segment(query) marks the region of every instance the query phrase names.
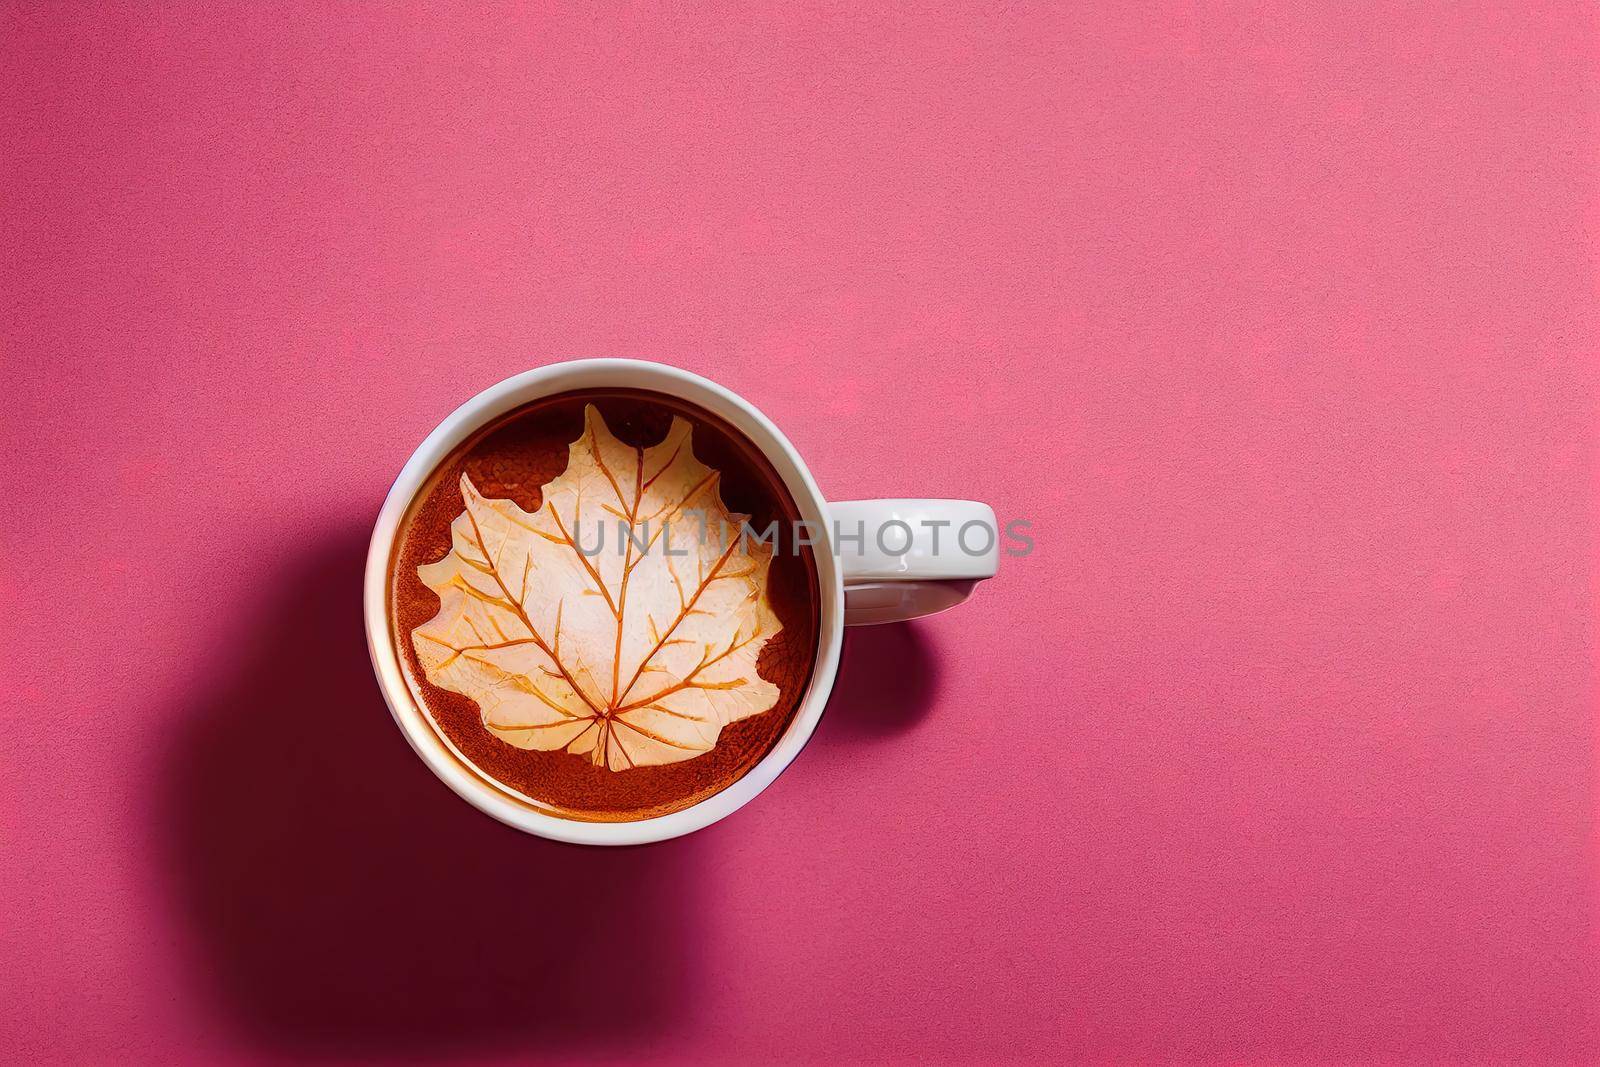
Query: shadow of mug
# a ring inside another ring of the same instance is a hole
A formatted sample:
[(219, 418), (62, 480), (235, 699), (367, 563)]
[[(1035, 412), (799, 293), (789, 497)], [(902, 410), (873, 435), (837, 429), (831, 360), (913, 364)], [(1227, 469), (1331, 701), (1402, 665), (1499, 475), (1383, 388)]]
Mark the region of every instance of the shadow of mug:
[(925, 631), (914, 622), (848, 628), (845, 633), (842, 659), (834, 689), (818, 733), (830, 739), (878, 740), (888, 738), (919, 726), (934, 702), (939, 682), (939, 667)]
[[(366, 551), (366, 531), (352, 531), (275, 583), (281, 598), (266, 608), (230, 683), (181, 708), (163, 800), (175, 897), (200, 953), (201, 979), (232, 1022), (259, 1044), (290, 1053), (428, 1055), (527, 1045), (604, 1054), (638, 1046), (692, 1017), (705, 951), (703, 894), (698, 884), (714, 867), (714, 829), (658, 845), (606, 849), (558, 844), (506, 828), (459, 801), (416, 759), (394, 726), (369, 668), (359, 596)], [(919, 633), (901, 625), (851, 631), (838, 686), (819, 732), (862, 738), (889, 737), (919, 721), (936, 686), (932, 659)]]

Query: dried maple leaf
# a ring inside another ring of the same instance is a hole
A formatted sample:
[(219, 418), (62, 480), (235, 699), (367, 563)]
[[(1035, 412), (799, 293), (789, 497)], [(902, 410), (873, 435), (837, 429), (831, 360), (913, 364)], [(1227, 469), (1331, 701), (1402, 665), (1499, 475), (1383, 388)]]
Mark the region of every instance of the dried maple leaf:
[(755, 671), (761, 647), (782, 628), (766, 596), (772, 546), (739, 535), (747, 516), (730, 513), (720, 500), (719, 474), (694, 459), (689, 423), (676, 417), (662, 443), (643, 450), (618, 441), (592, 405), (585, 409), (585, 431), (569, 448), (568, 468), (543, 488), (543, 504), (531, 515), (509, 500), (484, 498), (464, 473), (460, 485), (466, 509), (452, 524), (452, 551), (440, 561), (417, 568), (421, 580), (441, 597), (440, 612), (413, 631), (413, 642), (428, 680), (477, 702), (484, 726), (507, 743), (524, 749), (566, 750), (613, 770), (687, 760), (712, 749), (725, 725), (772, 708), (780, 692)]

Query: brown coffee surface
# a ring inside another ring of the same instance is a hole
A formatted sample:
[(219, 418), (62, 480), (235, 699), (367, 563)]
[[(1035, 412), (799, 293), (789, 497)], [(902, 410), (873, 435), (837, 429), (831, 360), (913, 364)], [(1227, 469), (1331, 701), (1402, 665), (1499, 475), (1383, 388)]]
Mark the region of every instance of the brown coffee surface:
[[(430, 475), (403, 520), (390, 566), (391, 634), (401, 662), (433, 723), (480, 772), (545, 806), (551, 814), (587, 821), (627, 821), (667, 814), (703, 800), (743, 777), (773, 746), (788, 727), (809, 683), (819, 640), (818, 581), (813, 550), (793, 540), (798, 507), (766, 459), (736, 430), (704, 411), (673, 398), (640, 391), (582, 391), (545, 399), (514, 411), (465, 442)], [(412, 631), (438, 613), (441, 600), (418, 578), (417, 567), (442, 559), (451, 549), (451, 524), (465, 508), (459, 483), (464, 472), (484, 497), (509, 499), (531, 514), (542, 505), (542, 487), (566, 470), (569, 445), (583, 433), (585, 405), (595, 404), (613, 434), (626, 444), (646, 449), (661, 442), (675, 415), (692, 423), (694, 456), (721, 474), (721, 497), (728, 510), (749, 515), (758, 532), (777, 520), (780, 532), (769, 573), (767, 596), (783, 628), (760, 650), (757, 673), (780, 690), (772, 709), (725, 726), (711, 751), (681, 762), (613, 771), (569, 752), (528, 750), (507, 744), (483, 725), (478, 705), (470, 698), (432, 685), (424, 674), (412, 642)]]

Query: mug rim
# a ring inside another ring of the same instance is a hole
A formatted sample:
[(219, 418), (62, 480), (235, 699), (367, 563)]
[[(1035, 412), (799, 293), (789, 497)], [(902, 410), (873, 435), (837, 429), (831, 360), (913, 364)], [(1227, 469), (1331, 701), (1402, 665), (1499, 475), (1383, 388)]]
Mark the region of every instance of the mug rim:
[(477, 393), (440, 422), (412, 452), (388, 492), (374, 524), (366, 562), (363, 592), (365, 632), (374, 672), (392, 717), (417, 756), (456, 794), (486, 814), (514, 828), (546, 838), (577, 844), (634, 845), (671, 839), (711, 825), (738, 810), (766, 789), (796, 758), (813, 733), (832, 690), (841, 653), (843, 630), (843, 576), (836, 556), (824, 546), (815, 553), (820, 604), (818, 649), (807, 689), (782, 736), (748, 772), (719, 791), (683, 809), (650, 818), (617, 822), (582, 821), (542, 812), (471, 764), (432, 722), (415, 693), (390, 634), (388, 583), (390, 561), (402, 518), (429, 476), (458, 445), (496, 418), (542, 397), (584, 388), (646, 388), (689, 401), (728, 421), (767, 457), (794, 498), (802, 516), (829, 530), (826, 502), (799, 453), (771, 420), (744, 397), (702, 376), (669, 365), (646, 360), (609, 358), (562, 361), (513, 375)]

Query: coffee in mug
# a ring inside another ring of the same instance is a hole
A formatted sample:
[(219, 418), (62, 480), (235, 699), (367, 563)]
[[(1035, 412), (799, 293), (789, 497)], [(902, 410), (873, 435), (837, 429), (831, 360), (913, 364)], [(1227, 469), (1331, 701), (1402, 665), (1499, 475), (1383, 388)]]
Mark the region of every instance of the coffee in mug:
[(663, 815), (699, 802), (743, 777), (785, 732), (810, 678), (818, 645), (819, 598), (816, 560), (794, 500), (761, 452), (723, 421), (681, 399), (637, 390), (594, 390), (549, 397), (513, 411), (460, 445), (429, 477), (401, 524), (391, 568), (393, 641), (434, 726), (475, 771), (550, 814), (580, 821), (626, 821)]

